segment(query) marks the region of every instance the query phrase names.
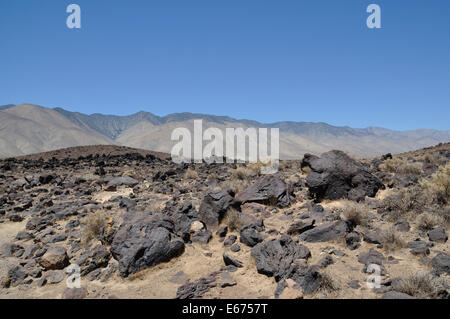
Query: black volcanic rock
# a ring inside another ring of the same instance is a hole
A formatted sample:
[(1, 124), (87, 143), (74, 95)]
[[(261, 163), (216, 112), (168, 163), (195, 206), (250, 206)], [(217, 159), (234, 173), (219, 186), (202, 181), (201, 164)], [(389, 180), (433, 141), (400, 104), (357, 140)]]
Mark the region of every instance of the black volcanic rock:
[(307, 242), (324, 242), (344, 237), (350, 230), (349, 225), (344, 221), (340, 220), (333, 222), (324, 224), (304, 232), (299, 236), (300, 240)]
[(252, 249), (251, 254), (256, 259), (256, 266), (259, 273), (269, 276), (274, 276), (276, 281), (278, 281), (282, 278), (284, 278), (292, 263), (298, 259), (307, 259), (312, 256), (308, 248), (302, 245), (296, 244), (288, 235), (284, 235), (279, 239), (274, 239), (264, 243), (259, 244)]
[(127, 213), (124, 217), (124, 221), (115, 234), (110, 250), (113, 256), (119, 263), (119, 271), (122, 276), (126, 277), (143, 269), (151, 267), (163, 262), (166, 262), (180, 255), (184, 252), (184, 242), (179, 237), (175, 235), (173, 222), (170, 218), (159, 213)]
[(335, 200), (345, 198), (361, 201), (365, 199), (365, 196), (374, 197), (379, 190), (385, 187), (378, 178), (370, 173), (359, 163), (351, 158), (343, 152), (334, 150), (323, 154), (320, 158), (306, 153), (301, 165), (311, 168), (311, 172), (308, 176), (306, 181), (310, 194), (318, 200), (325, 199)]
[(265, 226), (264, 225), (263, 220), (259, 220), (255, 223), (253, 223), (245, 226), (241, 228), (240, 233), (240, 242), (250, 247), (253, 247), (259, 243), (263, 241), (264, 238), (260, 232), (261, 232), (265, 230)]
[(291, 185), (287, 184), (277, 175), (268, 175), (261, 177), (252, 185), (236, 195), (235, 199), (238, 203), (243, 204), (252, 202), (281, 207), (286, 207), (292, 204), (294, 199), (293, 189)]
[(222, 190), (218, 191), (214, 191), (207, 194), (204, 198), (200, 206), (198, 215), (201, 221), (211, 228), (217, 228), (225, 213), (230, 206), (234, 203), (234, 199), (229, 192)]

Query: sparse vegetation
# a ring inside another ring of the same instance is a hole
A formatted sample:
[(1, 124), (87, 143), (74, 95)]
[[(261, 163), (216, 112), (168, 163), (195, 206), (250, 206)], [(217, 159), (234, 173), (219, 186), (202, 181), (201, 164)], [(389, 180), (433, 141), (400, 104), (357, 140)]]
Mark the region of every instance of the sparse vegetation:
[(222, 189), (225, 189), (230, 190), (234, 193), (236, 194), (242, 191), (247, 187), (248, 187), (250, 183), (246, 180), (226, 180), (226, 181), (222, 183)]
[(393, 157), (395, 158), (385, 160), (384, 162), (379, 165), (379, 169), (382, 171), (391, 173), (395, 173), (400, 165), (401, 165), (405, 162), (399, 157)]
[(230, 231), (238, 231), (243, 227), (242, 223), (240, 214), (241, 214), (239, 211), (232, 207), (230, 207), (224, 216), (223, 221), (228, 227)]
[(259, 161), (255, 163), (251, 163), (247, 164), (248, 169), (250, 169), (255, 175), (259, 175), (261, 171), (261, 169), (264, 165), (265, 164), (260, 161)]
[(450, 163), (448, 163), (444, 166), (441, 166), (437, 172), (429, 179), (425, 179), (420, 182), (421, 186), (430, 193), (430, 195), (437, 203), (446, 205), (450, 200)]
[(252, 174), (253, 173), (252, 170), (244, 167), (239, 167), (231, 171), (231, 178), (235, 180), (242, 180), (240, 181), (248, 180), (249, 178)]
[(187, 180), (194, 180), (198, 179), (198, 174), (195, 170), (188, 168), (190, 169), (186, 170), (184, 177)]
[(433, 154), (428, 153), (424, 155), (421, 159), (422, 161), (426, 163), (431, 164), (435, 163), (436, 159), (434, 154)]
[(383, 231), (382, 235), (384, 240), (383, 244), (383, 248), (387, 251), (393, 251), (404, 248), (407, 246), (405, 241), (404, 241), (399, 233), (398, 233), (393, 227)]
[(419, 162), (411, 163), (406, 160), (399, 157), (395, 157), (385, 161), (379, 165), (379, 170), (391, 173), (396, 173), (404, 175), (422, 175), (422, 166)]
[(439, 290), (439, 285), (438, 281), (429, 274), (425, 273), (415, 273), (406, 278), (400, 280), (398, 291), (415, 297), (423, 299), (430, 298), (436, 298), (437, 294)]
[(99, 212), (95, 213), (93, 213), (85, 218), (84, 221), (84, 226), (82, 235), (82, 239), (83, 243), (87, 244), (88, 243), (92, 240), (98, 238), (99, 238), (100, 235), (103, 227), (106, 226), (107, 222), (106, 218), (103, 213)]
[(323, 298), (332, 297), (341, 289), (333, 278), (331, 274), (326, 271), (325, 271), (320, 274), (321, 278), (319, 287), (315, 293), (315, 297), (319, 298)]
[(361, 203), (354, 202), (349, 200), (344, 200), (343, 203), (342, 214), (345, 219), (350, 222), (355, 226), (361, 225), (362, 226), (367, 226), (368, 224), (368, 216), (367, 212), (368, 210), (367, 206)]
[(429, 213), (426, 212), (419, 215), (416, 220), (418, 229), (425, 232), (432, 230), (435, 226), (442, 225), (444, 222), (443, 218), (437, 215)]
[(380, 204), (379, 211), (386, 215), (387, 220), (393, 222), (403, 219), (408, 218), (412, 214), (418, 214), (422, 212), (428, 204), (428, 199), (421, 189), (416, 187), (411, 188), (402, 190), (397, 193), (389, 195), (382, 200)]

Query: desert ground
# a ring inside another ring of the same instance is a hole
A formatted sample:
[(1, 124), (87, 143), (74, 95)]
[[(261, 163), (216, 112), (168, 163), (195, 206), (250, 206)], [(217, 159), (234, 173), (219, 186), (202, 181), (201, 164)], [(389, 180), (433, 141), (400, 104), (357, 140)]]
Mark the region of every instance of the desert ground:
[[(175, 164), (164, 154), (116, 146), (96, 146), (78, 147), (34, 155), (0, 160), (0, 298), (91, 298), (95, 299), (118, 298), (224, 298), (239, 299), (382, 298), (391, 299), (414, 298), (450, 298), (450, 255), (448, 237), (450, 220), (450, 142), (412, 152), (366, 159), (353, 159), (338, 150), (316, 156), (307, 154), (302, 160), (281, 161), (278, 174), (261, 175), (263, 163), (193, 164)], [(69, 288), (67, 281), (75, 275), (67, 269), (77, 264), (81, 281), (80, 288)]]

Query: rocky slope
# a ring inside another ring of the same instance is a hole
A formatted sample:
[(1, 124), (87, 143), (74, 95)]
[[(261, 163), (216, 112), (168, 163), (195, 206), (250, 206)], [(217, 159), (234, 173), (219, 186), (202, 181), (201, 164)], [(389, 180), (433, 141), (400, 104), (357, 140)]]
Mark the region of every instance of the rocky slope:
[[(279, 173), (272, 175), (260, 175), (260, 164), (174, 164), (162, 154), (112, 146), (80, 147), (31, 156), (0, 161), (0, 298), (358, 298), (449, 298), (450, 261), (448, 236), (450, 221), (450, 144), (443, 144), (415, 152), (358, 161), (339, 151), (328, 152), (320, 156), (306, 155), (303, 160), (282, 162)], [(78, 269), (81, 277), (81, 289), (68, 289), (67, 282)], [(373, 271), (379, 271), (379, 286), (371, 287), (366, 284)]]

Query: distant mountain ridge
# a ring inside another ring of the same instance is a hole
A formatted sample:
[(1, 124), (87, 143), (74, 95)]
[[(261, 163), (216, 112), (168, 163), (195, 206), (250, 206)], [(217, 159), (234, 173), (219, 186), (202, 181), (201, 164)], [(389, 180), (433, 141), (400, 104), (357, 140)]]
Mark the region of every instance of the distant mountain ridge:
[(28, 104), (0, 106), (0, 157), (9, 157), (54, 150), (61, 148), (76, 146), (113, 144), (168, 153), (176, 142), (171, 141), (170, 136), (174, 128), (181, 127), (192, 129), (194, 119), (202, 119), (204, 127), (216, 127), (223, 130), (228, 127), (263, 127), (280, 129), (280, 156), (285, 159), (301, 158), (305, 152), (317, 154), (333, 149), (341, 149), (357, 157), (370, 157), (387, 153), (401, 153), (450, 141), (450, 131), (444, 131), (424, 129), (405, 131), (396, 131), (376, 127), (362, 128), (340, 127), (322, 123), (300, 122), (287, 121), (268, 124), (250, 120), (239, 120), (226, 116), (186, 113), (176, 113), (161, 117), (144, 111), (125, 116), (94, 114), (89, 115), (60, 108), (52, 109)]

